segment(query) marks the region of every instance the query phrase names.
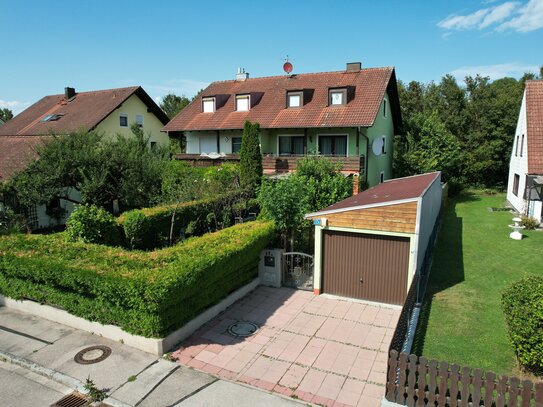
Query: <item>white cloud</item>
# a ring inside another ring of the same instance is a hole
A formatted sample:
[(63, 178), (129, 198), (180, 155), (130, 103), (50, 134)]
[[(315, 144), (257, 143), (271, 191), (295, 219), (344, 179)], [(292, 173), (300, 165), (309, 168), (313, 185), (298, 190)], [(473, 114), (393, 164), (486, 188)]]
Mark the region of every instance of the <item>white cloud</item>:
[[(472, 13), (463, 15), (453, 14), (442, 20), (437, 23), (438, 27), (448, 31), (459, 31), (476, 29), (481, 30), (486, 29), (492, 26), (498, 31), (513, 30), (519, 32), (528, 32), (543, 28), (543, 0), (529, 0), (524, 4), (517, 1), (508, 1), (498, 5), (479, 9)], [(488, 1), (482, 4), (489, 3)]]
[(536, 65), (527, 65), (516, 63), (504, 63), (506, 64), (501, 64), (477, 66), (464, 66), (449, 72), (455, 77), (460, 80), (462, 80), (467, 76), (474, 76), (478, 74), (484, 77), (488, 76), (492, 80), (493, 80), (505, 77), (519, 77), (528, 72), (538, 72), (540, 68)]
[(0, 108), (7, 108), (13, 111), (14, 115), (18, 114), (19, 113), (28, 107), (30, 104), (29, 102), (13, 101), (8, 101), (0, 99)]
[(483, 29), (493, 24), (501, 22), (510, 17), (519, 3), (515, 2), (506, 2), (500, 5), (481, 9), (466, 15), (451, 15), (437, 23), (439, 27), (448, 30), (456, 30)]
[(519, 32), (528, 32), (543, 28), (543, 0), (529, 0), (527, 4), (518, 10), (518, 15), (510, 20), (503, 23), (496, 29), (499, 31), (503, 31), (508, 29), (512, 29)]

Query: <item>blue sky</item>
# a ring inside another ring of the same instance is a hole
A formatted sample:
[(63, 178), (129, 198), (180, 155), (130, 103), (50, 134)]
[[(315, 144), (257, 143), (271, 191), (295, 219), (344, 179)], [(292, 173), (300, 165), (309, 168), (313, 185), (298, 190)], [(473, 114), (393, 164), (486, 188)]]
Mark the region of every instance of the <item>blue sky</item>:
[(233, 79), (238, 66), (244, 67), (252, 77), (282, 74), (283, 59), (287, 54), (291, 57), (295, 73), (342, 70), (346, 62), (360, 61), (367, 67), (395, 65), (399, 80), (438, 81), (444, 74), (452, 73), (460, 79), (467, 74), (481, 73), (492, 77), (519, 76), (526, 71), (535, 71), (543, 62), (543, 0), (504, 1), (500, 0), (467, 1), (461, 0), (387, 1), (282, 1), (120, 1), (0, 1), (0, 107), (9, 107), (17, 113), (47, 94), (61, 93), (66, 85), (83, 91), (141, 84), (153, 98), (157, 99), (170, 92), (191, 96), (211, 81)]

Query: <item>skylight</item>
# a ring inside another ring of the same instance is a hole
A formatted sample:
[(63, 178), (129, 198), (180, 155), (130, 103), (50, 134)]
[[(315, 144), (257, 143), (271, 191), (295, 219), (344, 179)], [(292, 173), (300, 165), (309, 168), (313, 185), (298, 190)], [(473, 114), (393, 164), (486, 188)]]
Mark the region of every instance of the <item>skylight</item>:
[(64, 114), (51, 114), (47, 115), (40, 120), (40, 122), (44, 122), (55, 121), (59, 120)]

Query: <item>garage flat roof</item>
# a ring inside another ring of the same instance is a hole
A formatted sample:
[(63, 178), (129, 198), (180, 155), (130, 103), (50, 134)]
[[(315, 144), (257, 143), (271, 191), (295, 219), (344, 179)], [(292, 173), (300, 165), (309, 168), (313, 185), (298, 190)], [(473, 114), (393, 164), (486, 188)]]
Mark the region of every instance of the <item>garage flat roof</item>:
[(388, 180), (369, 189), (330, 206), (320, 211), (306, 215), (306, 218), (337, 212), (341, 212), (371, 206), (380, 206), (403, 202), (411, 200), (415, 200), (424, 195), (425, 191), (438, 179), (440, 179), (441, 172), (433, 172), (424, 174)]

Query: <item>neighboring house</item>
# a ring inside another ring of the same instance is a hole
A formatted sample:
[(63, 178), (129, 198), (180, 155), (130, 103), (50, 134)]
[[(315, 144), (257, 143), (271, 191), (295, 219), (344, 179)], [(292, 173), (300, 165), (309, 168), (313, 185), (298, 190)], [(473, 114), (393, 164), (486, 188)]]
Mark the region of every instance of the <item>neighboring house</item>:
[[(140, 86), (78, 93), (72, 88), (66, 87), (64, 94), (46, 96), (22, 112), (0, 127), (0, 183), (4, 182), (18, 172), (22, 170), (33, 160), (37, 159), (36, 146), (49, 138), (51, 134), (61, 135), (81, 130), (97, 130), (112, 138), (117, 135), (132, 136), (130, 126), (135, 122), (143, 128), (145, 134), (150, 136), (150, 146), (159, 145), (168, 146), (169, 137), (160, 130), (169, 121), (168, 117)], [(73, 203), (63, 200), (56, 200), (48, 205), (39, 205), (34, 208), (28, 208), (28, 217), (33, 229), (47, 228), (65, 222), (65, 216), (57, 217), (49, 215), (56, 213), (70, 213), (73, 209)], [(77, 191), (70, 191), (71, 197), (77, 199)]]
[(315, 244), (313, 289), (315, 294), (324, 293), (378, 302), (402, 305), (415, 278), (420, 275), (436, 232), (436, 224), (442, 205), (441, 172), (425, 174), (389, 180), (319, 211), (306, 215), (306, 219), (312, 220), (315, 226)]
[(236, 160), (241, 147), (242, 129), (246, 120), (259, 123), (262, 130), (260, 139), (265, 174), (283, 173), (295, 170), (297, 159), (313, 151), (342, 163), (344, 173), (365, 176), (370, 187), (391, 177), (393, 140), (401, 125), (401, 117), (395, 72), (393, 67), (361, 69), (361, 63), (349, 63), (344, 71), (287, 75), (271, 77), (251, 78), (244, 72), (238, 73), (235, 80), (214, 82), (203, 91), (162, 130), (172, 137), (186, 137), (186, 153), (176, 157), (182, 160), (191, 160), (196, 165), (212, 165), (211, 159)]
[(543, 177), (543, 80), (531, 80), (526, 82), (526, 87), (524, 93), (511, 155), (507, 193), (507, 200), (520, 214), (532, 217), (542, 223)]

